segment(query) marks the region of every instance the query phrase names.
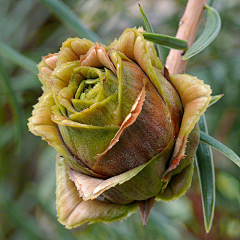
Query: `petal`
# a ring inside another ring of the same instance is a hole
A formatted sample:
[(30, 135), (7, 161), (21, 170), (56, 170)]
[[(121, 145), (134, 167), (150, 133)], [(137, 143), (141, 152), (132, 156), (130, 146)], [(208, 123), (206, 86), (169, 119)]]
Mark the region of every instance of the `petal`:
[(62, 138), (58, 129), (57, 124), (52, 121), (51, 119), (52, 111), (51, 109), (55, 104), (54, 100), (52, 96), (52, 92), (47, 92), (49, 93), (44, 93), (40, 98), (38, 103), (34, 106), (34, 109), (32, 113), (32, 117), (29, 120), (28, 126), (30, 131), (37, 136), (41, 136), (43, 140), (47, 141), (49, 145), (53, 146), (56, 150), (67, 156), (70, 155), (70, 154), (62, 140)]
[(72, 155), (79, 164), (83, 164), (90, 168), (97, 161), (94, 158), (97, 154), (103, 152), (107, 147), (119, 128), (118, 126), (107, 126), (105, 127), (82, 124), (75, 122), (71, 121), (64, 117), (59, 115), (53, 115), (52, 120), (57, 124), (66, 145)]
[[(194, 128), (189, 135), (186, 147), (185, 154), (179, 162), (177, 158), (171, 159), (170, 164), (167, 171), (166, 172), (162, 177), (162, 178), (165, 182), (164, 188), (167, 187), (168, 184), (171, 180), (172, 176), (173, 176), (180, 173), (182, 171), (193, 161), (199, 142), (200, 135), (199, 128), (198, 124), (196, 124)], [(170, 170), (169, 172), (169, 168), (172, 168), (171, 172)]]
[(159, 154), (150, 161), (146, 163), (124, 173), (105, 180), (90, 177), (71, 169), (69, 170), (69, 174), (70, 178), (74, 181), (80, 195), (84, 200), (95, 199), (102, 195), (111, 201), (121, 204), (127, 204), (132, 202), (136, 200), (144, 200), (156, 195), (160, 192), (162, 187), (164, 183), (161, 179), (162, 174), (165, 172), (168, 160), (172, 153), (174, 141), (172, 140), (166, 148)]
[(162, 96), (163, 96), (163, 92), (155, 74), (153, 67), (157, 68), (161, 70), (161, 63), (155, 51), (154, 46), (152, 43), (148, 43), (144, 38), (142, 34), (134, 28), (127, 28), (122, 34), (118, 40), (113, 42), (109, 47), (110, 48), (114, 49), (124, 54), (125, 56), (138, 63), (143, 70), (149, 77)]
[(190, 187), (192, 179), (194, 166), (194, 161), (191, 162), (191, 163), (178, 174), (173, 176), (167, 187), (163, 192), (163, 193), (158, 194), (155, 199), (158, 201), (162, 200), (164, 201), (168, 201), (176, 199), (174, 198), (179, 198), (183, 195), (184, 195), (188, 188)]
[(94, 223), (97, 222), (102, 222), (107, 223), (121, 220), (129, 216), (137, 211), (137, 204), (135, 203), (127, 205), (121, 205), (112, 203), (108, 201), (102, 201), (95, 199), (96, 200), (83, 201), (81, 197), (79, 197), (75, 184), (70, 180), (67, 171), (67, 167), (63, 158), (58, 155), (57, 158), (56, 166), (57, 188), (56, 192), (57, 198), (57, 210), (58, 214), (59, 222), (63, 224), (68, 228), (78, 227), (79, 226), (86, 222)]
[(50, 90), (52, 86), (50, 79), (51, 75), (53, 71), (56, 66), (58, 59), (58, 54), (50, 54), (47, 56), (42, 58), (42, 60), (38, 65), (39, 72), (38, 77), (40, 81), (43, 85), (43, 91), (45, 92)]
[[(102, 153), (96, 156), (97, 162), (90, 168), (102, 175), (111, 176), (120, 174), (147, 162), (155, 156), (163, 149), (164, 149), (172, 138), (176, 134), (173, 127), (173, 122), (180, 121), (181, 113), (175, 121), (171, 120), (171, 113), (168, 107), (165, 103), (152, 83), (147, 79), (143, 73), (139, 74), (136, 64), (123, 60), (123, 69), (127, 73), (128, 71), (128, 80), (131, 77), (137, 81), (130, 81), (126, 85), (132, 87), (128, 89), (129, 93), (133, 92), (132, 96), (136, 96), (135, 95), (139, 89), (139, 92), (135, 100), (131, 105), (132, 108), (121, 125), (120, 129), (111, 142), (107, 149)], [(141, 86), (139, 82), (141, 78), (143, 82)], [(172, 102), (175, 98), (171, 94)], [(166, 90), (170, 91), (166, 85)], [(125, 96), (126, 91), (123, 91)], [(179, 98), (178, 103), (180, 104)]]
[(195, 125), (198, 121), (200, 117), (205, 111), (208, 106), (211, 99), (211, 90), (209, 86), (203, 83), (203, 81), (199, 80), (195, 77), (189, 75), (183, 74), (178, 74), (176, 75), (171, 75), (170, 80), (172, 84), (176, 89), (179, 94), (184, 106), (184, 113), (179, 133), (177, 138), (172, 160), (171, 161), (170, 166), (167, 172), (169, 172), (175, 168), (179, 164), (180, 160), (184, 157), (186, 146), (188, 140), (188, 136), (193, 129)]
[(62, 45), (62, 46), (59, 53), (59, 59), (58, 66), (59, 66), (67, 62), (76, 61), (74, 60), (79, 60), (81, 56), (86, 54), (90, 48), (95, 44), (89, 40), (85, 39), (73, 38), (68, 38)]

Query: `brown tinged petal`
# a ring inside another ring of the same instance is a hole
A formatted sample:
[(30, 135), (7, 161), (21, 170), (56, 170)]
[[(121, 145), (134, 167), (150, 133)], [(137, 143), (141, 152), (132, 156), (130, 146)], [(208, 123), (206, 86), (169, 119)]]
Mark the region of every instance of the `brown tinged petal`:
[(137, 211), (137, 204), (133, 203), (128, 205), (121, 205), (112, 203), (106, 200), (100, 201), (102, 200), (94, 199), (96, 200), (83, 201), (81, 197), (78, 196), (78, 193), (74, 183), (70, 180), (67, 171), (67, 167), (63, 157), (57, 156), (56, 166), (57, 188), (56, 187), (57, 205), (57, 210), (59, 222), (66, 226), (66, 228), (72, 228), (77, 227), (81, 225), (86, 222), (92, 223), (99, 222), (107, 223), (115, 221), (120, 221), (129, 216)]
[(143, 201), (138, 202), (139, 207), (140, 211), (141, 220), (142, 220), (144, 226), (146, 226), (147, 223), (149, 218), (150, 212), (152, 208), (154, 205), (155, 197), (152, 197), (148, 199)]

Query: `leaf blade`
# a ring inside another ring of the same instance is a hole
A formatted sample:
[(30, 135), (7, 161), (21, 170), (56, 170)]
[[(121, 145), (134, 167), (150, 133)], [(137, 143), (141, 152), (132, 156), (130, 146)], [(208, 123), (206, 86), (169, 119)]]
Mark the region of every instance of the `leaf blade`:
[[(145, 27), (147, 31), (147, 32), (154, 33), (154, 31), (147, 17), (142, 8), (140, 4), (139, 5), (139, 6), (141, 14)], [(158, 55), (160, 59), (161, 58), (160, 55), (161, 57), (160, 50), (158, 44), (155, 44), (155, 49), (157, 53), (157, 57)]]
[(37, 74), (38, 72), (37, 65), (34, 61), (20, 53), (12, 48), (8, 45), (1, 41), (0, 42), (0, 53), (6, 58), (17, 65), (33, 73), (33, 74)]
[(237, 165), (240, 167), (240, 159), (238, 155), (226, 146), (209, 135), (205, 133), (202, 131), (200, 131), (200, 141), (209, 145), (213, 147), (217, 150), (223, 154), (231, 160)]
[(205, 5), (205, 7), (207, 11), (207, 21), (206, 26), (203, 32), (200, 36), (192, 45), (187, 51), (183, 57), (184, 58), (181, 59), (186, 60), (192, 57), (197, 54), (205, 48), (215, 39), (219, 32), (221, 27), (221, 19), (219, 13), (213, 8), (207, 5)]
[[(196, 162), (201, 190), (202, 200), (203, 211), (204, 217), (204, 221), (205, 229), (207, 233), (210, 231), (212, 224), (214, 214), (215, 204), (215, 179), (214, 166), (212, 152), (210, 146), (204, 143), (200, 142), (196, 153)], [(204, 115), (202, 115), (199, 121), (199, 126), (202, 131), (207, 132), (207, 126)]]
[(91, 30), (85, 27), (76, 13), (65, 4), (61, 1), (57, 0), (39, 0), (39, 2), (40, 2), (47, 7), (49, 11), (50, 11), (58, 18), (59, 18), (62, 23), (74, 31), (79, 37), (84, 38), (84, 37), (95, 42), (99, 42), (99, 43), (103, 42), (98, 35)]
[(188, 48), (188, 44), (187, 41), (173, 37), (165, 35), (153, 33), (145, 32), (142, 33), (145, 39), (152, 42), (163, 46), (169, 48), (171, 48), (179, 50), (185, 50)]

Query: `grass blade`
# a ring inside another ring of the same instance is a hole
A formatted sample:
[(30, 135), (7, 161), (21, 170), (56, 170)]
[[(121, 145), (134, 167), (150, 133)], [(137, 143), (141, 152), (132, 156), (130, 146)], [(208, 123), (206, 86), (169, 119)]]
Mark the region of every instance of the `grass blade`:
[(45, 239), (45, 235), (40, 231), (37, 225), (31, 216), (27, 213), (24, 210), (17, 202), (11, 199), (2, 193), (0, 193), (0, 205), (3, 210), (7, 212), (10, 218), (14, 221), (16, 225), (18, 225), (27, 238), (31, 239), (42, 240), (40, 239)]
[[(215, 204), (215, 181), (214, 166), (211, 148), (207, 144), (200, 142), (196, 153), (196, 162), (200, 184), (201, 189), (202, 201), (203, 209), (204, 221), (205, 229), (207, 233), (210, 231), (214, 214)], [(199, 126), (202, 131), (207, 132), (207, 126), (206, 124), (205, 117), (204, 115), (200, 118), (199, 122)]]
[(67, 27), (73, 30), (77, 36), (81, 37), (82, 38), (84, 37), (94, 42), (98, 41), (97, 42), (101, 43), (102, 41), (98, 35), (96, 34), (91, 30), (86, 28), (79, 18), (76, 13), (60, 0), (39, 0), (42, 4), (46, 6), (49, 10), (50, 11)]
[(28, 58), (23, 55), (6, 44), (1, 41), (0, 42), (0, 52), (2, 55), (3, 56), (9, 60), (13, 63), (33, 73), (33, 74), (37, 74), (38, 72), (38, 70), (36, 66), (36, 63), (32, 60)]
[[(145, 27), (146, 31), (150, 33), (154, 33), (153, 29), (149, 21), (142, 8), (140, 4), (139, 5), (139, 6), (142, 17)], [(160, 59), (161, 57), (160, 50), (158, 44), (155, 44), (155, 48), (158, 56), (159, 56)]]
[(188, 48), (188, 44), (187, 41), (183, 40), (173, 37), (165, 35), (153, 33), (145, 32), (142, 33), (145, 39), (152, 42), (163, 46), (169, 48), (171, 48), (179, 50), (185, 50)]
[(187, 51), (183, 57), (184, 58), (181, 59), (186, 60), (192, 57), (197, 54), (205, 48), (215, 39), (219, 32), (221, 27), (221, 19), (219, 13), (213, 8), (207, 5), (205, 5), (205, 7), (207, 11), (207, 21), (206, 26), (203, 32), (200, 36)]
[(212, 96), (212, 98), (210, 102), (208, 107), (209, 107), (219, 101), (224, 95), (225, 94), (222, 94), (218, 95)]
[(22, 110), (19, 105), (16, 97), (14, 93), (10, 84), (10, 80), (1, 60), (0, 58), (0, 81), (2, 85), (10, 104), (11, 108), (12, 109), (15, 122), (16, 129), (15, 133), (16, 138), (16, 142), (18, 145), (18, 151), (20, 151), (21, 147), (21, 138), (23, 130), (23, 117)]
[(209, 135), (202, 131), (200, 131), (200, 138), (201, 142), (205, 143), (213, 147), (217, 150), (223, 154), (231, 160), (237, 165), (240, 167), (240, 160), (239, 156), (226, 146)]

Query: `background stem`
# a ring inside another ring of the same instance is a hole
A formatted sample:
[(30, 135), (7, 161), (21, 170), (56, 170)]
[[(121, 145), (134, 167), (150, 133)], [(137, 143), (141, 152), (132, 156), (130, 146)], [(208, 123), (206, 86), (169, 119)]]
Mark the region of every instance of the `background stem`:
[[(184, 14), (179, 23), (178, 33), (177, 31), (176, 37), (180, 39), (187, 40), (188, 42), (188, 47), (190, 47), (193, 43), (195, 39), (197, 32), (201, 19), (204, 9), (204, 5), (206, 4), (207, 0), (189, 0), (186, 7)], [(182, 60), (183, 51), (182, 51), (171, 49), (167, 58), (166, 65), (168, 69), (171, 74), (182, 73), (185, 71), (187, 60)]]

